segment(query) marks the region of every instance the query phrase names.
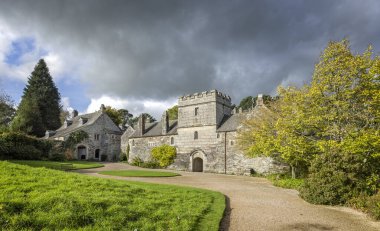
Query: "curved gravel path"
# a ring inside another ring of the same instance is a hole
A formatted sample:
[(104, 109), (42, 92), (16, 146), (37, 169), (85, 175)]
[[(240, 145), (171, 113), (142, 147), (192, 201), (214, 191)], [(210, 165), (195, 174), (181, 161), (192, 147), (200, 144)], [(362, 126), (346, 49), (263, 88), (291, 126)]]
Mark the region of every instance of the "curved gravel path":
[(205, 173), (183, 172), (178, 172), (183, 176), (163, 178), (150, 178), (120, 177), (108, 176), (97, 174), (97, 172), (107, 170), (140, 169), (140, 168), (120, 163), (106, 163), (104, 167), (95, 169), (79, 170), (78, 172), (99, 177), (125, 180), (132, 181), (138, 181), (189, 186), (208, 189), (221, 192), (226, 196), (227, 207), (226, 212), (221, 225), (221, 230), (241, 231), (250, 230), (332, 230), (373, 231), (380, 231), (380, 222), (375, 222), (370, 219), (364, 214), (350, 208), (312, 205), (299, 198), (297, 190), (292, 190), (275, 187), (268, 181), (262, 178)]

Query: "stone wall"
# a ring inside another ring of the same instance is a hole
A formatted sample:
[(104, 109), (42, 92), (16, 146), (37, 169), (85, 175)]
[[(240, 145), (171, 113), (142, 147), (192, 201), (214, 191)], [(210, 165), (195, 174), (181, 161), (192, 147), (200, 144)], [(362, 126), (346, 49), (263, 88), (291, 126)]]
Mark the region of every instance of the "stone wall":
[(151, 159), (151, 152), (152, 148), (165, 144), (171, 145), (170, 144), (171, 137), (174, 137), (174, 141), (176, 141), (176, 135), (172, 136), (167, 136), (143, 137), (141, 138), (132, 138), (129, 140), (130, 150), (128, 161), (130, 163), (132, 163), (135, 158), (139, 158), (143, 160), (144, 162), (152, 160)]

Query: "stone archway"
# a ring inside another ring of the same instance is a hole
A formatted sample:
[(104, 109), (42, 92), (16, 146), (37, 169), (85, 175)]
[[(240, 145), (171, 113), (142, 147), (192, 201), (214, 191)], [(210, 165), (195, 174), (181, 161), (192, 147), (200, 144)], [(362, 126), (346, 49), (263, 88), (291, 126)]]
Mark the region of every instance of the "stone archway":
[(78, 160), (86, 160), (87, 158), (87, 148), (84, 146), (78, 146), (77, 148)]
[(190, 166), (189, 170), (193, 172), (204, 172), (206, 169), (206, 165), (207, 161), (205, 153), (201, 150), (195, 150), (191, 153), (190, 158)]
[(203, 159), (199, 157), (197, 157), (193, 159), (192, 167), (193, 167), (192, 171), (195, 172), (203, 172)]

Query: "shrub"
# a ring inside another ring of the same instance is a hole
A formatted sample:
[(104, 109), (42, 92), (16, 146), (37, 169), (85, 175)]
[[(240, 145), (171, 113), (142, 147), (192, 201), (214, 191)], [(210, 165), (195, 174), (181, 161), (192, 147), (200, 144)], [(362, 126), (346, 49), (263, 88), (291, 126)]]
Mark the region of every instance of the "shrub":
[(300, 191), (300, 195), (306, 200), (312, 203), (319, 204), (328, 204), (333, 205), (340, 204), (344, 204), (352, 198), (357, 197), (360, 195), (373, 195), (379, 187), (379, 182), (375, 176), (379, 174), (378, 161), (362, 155), (325, 153), (313, 160), (310, 169), (310, 173), (304, 185)]
[(140, 157), (137, 157), (133, 158), (133, 159), (131, 163), (131, 165), (141, 167), (144, 162), (143, 161)]
[(378, 193), (372, 196), (368, 196), (362, 195), (358, 197), (351, 200), (350, 200), (349, 204), (353, 207), (357, 209), (361, 210), (367, 213), (372, 217), (377, 220), (380, 220), (380, 192), (378, 192)]
[(164, 144), (164, 145), (159, 146), (152, 149), (151, 152), (152, 158), (158, 162), (161, 167), (166, 167), (173, 163), (176, 156), (176, 149), (175, 147)]
[(0, 134), (0, 159), (14, 159), (35, 160), (46, 159), (49, 157), (49, 153), (52, 147), (51, 141), (40, 139), (17, 132), (8, 132)]
[(160, 168), (160, 164), (156, 161), (155, 160), (151, 160), (149, 161), (143, 162), (140, 167), (147, 168), (151, 168), (155, 169), (156, 168)]
[(270, 175), (266, 177), (273, 183), (273, 185), (284, 188), (299, 190), (301, 189), (304, 183), (304, 179), (297, 178), (293, 178), (289, 175), (285, 174), (273, 174), (275, 175)]

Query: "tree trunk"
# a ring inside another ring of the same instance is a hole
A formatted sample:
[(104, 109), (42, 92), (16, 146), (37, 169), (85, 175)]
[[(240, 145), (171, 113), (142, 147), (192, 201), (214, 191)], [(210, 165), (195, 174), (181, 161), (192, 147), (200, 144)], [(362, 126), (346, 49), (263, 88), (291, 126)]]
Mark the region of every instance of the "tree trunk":
[(296, 168), (295, 167), (291, 165), (291, 169), (292, 179), (295, 179), (296, 177)]

